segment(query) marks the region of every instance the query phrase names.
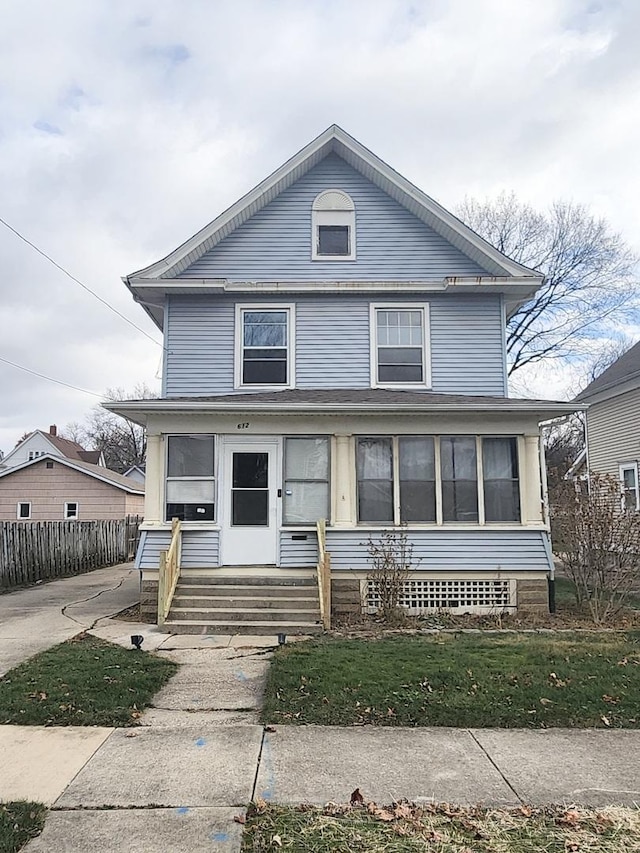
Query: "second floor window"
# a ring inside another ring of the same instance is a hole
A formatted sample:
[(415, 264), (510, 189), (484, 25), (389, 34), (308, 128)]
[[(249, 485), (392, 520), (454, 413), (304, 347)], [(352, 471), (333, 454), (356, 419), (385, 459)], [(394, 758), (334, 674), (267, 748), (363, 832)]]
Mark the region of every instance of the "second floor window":
[(371, 322), (372, 330), (372, 377), (374, 386), (416, 386), (429, 387), (427, 333), (427, 306), (373, 306), (372, 308)]
[(240, 338), (240, 346), (238, 355), (239, 365), (239, 386), (265, 385), (270, 386), (290, 386), (292, 373), (290, 340), (291, 336), (291, 315), (292, 311), (291, 307), (267, 308), (240, 308), (238, 334)]

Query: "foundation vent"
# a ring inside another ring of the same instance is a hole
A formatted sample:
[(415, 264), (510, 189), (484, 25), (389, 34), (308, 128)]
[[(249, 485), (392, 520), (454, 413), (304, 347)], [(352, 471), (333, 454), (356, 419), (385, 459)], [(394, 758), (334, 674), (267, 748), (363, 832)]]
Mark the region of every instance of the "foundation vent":
[[(516, 610), (516, 582), (510, 579), (453, 580), (441, 579), (410, 579), (405, 582), (400, 601), (401, 606), (414, 615), (444, 610), (454, 613), (493, 613)], [(377, 581), (367, 580), (366, 585), (366, 605), (368, 613), (374, 613), (380, 608), (380, 597)]]

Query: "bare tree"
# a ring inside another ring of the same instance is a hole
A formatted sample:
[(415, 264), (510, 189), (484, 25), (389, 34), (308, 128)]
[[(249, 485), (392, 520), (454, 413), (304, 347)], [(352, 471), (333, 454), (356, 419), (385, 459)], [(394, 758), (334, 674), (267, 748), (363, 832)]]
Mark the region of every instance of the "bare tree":
[(569, 416), (557, 419), (547, 424), (543, 431), (543, 436), (549, 488), (554, 488), (556, 484), (560, 482), (585, 446), (585, 427), (583, 413), (574, 413)]
[(637, 581), (640, 568), (640, 522), (634, 509), (625, 509), (619, 481), (613, 477), (591, 472), (589, 476), (589, 490), (578, 489), (573, 482), (561, 481), (551, 493), (551, 514), (554, 549), (560, 558), (568, 575), (575, 582), (577, 604), (587, 603), (594, 622), (601, 624), (614, 617), (625, 605)]
[[(131, 421), (109, 412), (98, 405), (90, 412), (82, 423), (73, 423), (66, 426), (64, 432), (65, 437), (71, 438), (87, 448), (102, 451), (106, 466), (112, 470), (122, 473), (134, 465), (144, 464), (146, 455), (146, 434), (144, 428)], [(105, 399), (109, 401), (118, 401), (130, 399), (152, 399), (159, 396), (145, 384), (138, 384), (129, 393), (122, 388), (107, 389)]]
[(616, 323), (632, 314), (637, 305), (636, 288), (636, 258), (619, 234), (612, 232), (604, 219), (594, 217), (585, 206), (563, 201), (555, 201), (545, 213), (517, 200), (513, 193), (503, 193), (494, 200), (479, 201), (467, 198), (457, 211), (462, 220), (485, 239), (510, 258), (545, 275), (545, 281), (535, 296), (518, 309), (509, 321), (507, 332), (507, 351), (510, 375), (527, 364), (551, 358), (560, 359), (592, 352), (594, 337), (607, 328), (608, 320), (615, 314)]

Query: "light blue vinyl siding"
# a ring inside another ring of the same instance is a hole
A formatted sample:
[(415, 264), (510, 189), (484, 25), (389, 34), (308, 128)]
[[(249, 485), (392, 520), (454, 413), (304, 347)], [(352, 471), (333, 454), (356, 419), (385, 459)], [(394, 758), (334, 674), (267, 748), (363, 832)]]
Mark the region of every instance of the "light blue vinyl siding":
[[(280, 536), (280, 566), (284, 568), (316, 566), (318, 559), (317, 536), (316, 531), (301, 531), (294, 533), (287, 531), (281, 531)], [(306, 540), (295, 540), (291, 537), (296, 536), (306, 536)]]
[[(511, 531), (495, 531), (484, 529), (475, 531), (442, 530), (408, 531), (408, 539), (413, 545), (413, 555), (414, 563), (418, 561), (417, 570), (450, 572), (455, 571), (485, 571), (510, 573), (519, 571), (538, 570), (547, 571), (551, 569), (546, 543), (547, 535), (544, 531), (515, 530)], [(331, 556), (332, 570), (349, 569), (370, 569), (367, 548), (362, 543), (368, 541), (369, 531), (355, 530), (334, 530), (327, 528), (327, 549)]]
[(370, 388), (370, 303), (427, 303), (430, 309), (432, 390), (443, 393), (502, 395), (507, 391), (504, 360), (501, 297), (495, 294), (465, 296), (438, 294), (419, 295), (335, 294), (298, 294), (279, 297), (237, 297), (175, 296), (170, 298), (167, 310), (165, 395), (169, 397), (234, 393), (234, 343), (235, 303), (270, 303), (295, 304), (296, 326), (296, 388)]
[[(227, 278), (231, 280), (305, 281), (312, 280), (438, 280), (446, 276), (471, 276), (487, 274), (481, 267), (381, 190), (335, 154), (330, 154), (304, 176), (182, 273), (183, 278)], [(356, 210), (356, 261), (311, 261), (311, 206), (317, 194), (332, 187), (346, 191), (354, 201)]]
[[(182, 530), (182, 545), (181, 568), (202, 568), (217, 567), (219, 563), (219, 531)], [(160, 552), (169, 548), (171, 537), (170, 531), (166, 530), (143, 531), (141, 537), (135, 563), (136, 568), (143, 569), (159, 569)]]

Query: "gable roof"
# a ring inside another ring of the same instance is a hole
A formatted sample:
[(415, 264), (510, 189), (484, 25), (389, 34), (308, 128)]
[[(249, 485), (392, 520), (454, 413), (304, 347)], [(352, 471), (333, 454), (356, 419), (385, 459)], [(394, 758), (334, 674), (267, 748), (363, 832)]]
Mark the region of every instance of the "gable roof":
[(34, 436), (40, 436), (61, 454), (67, 458), (79, 460), (98, 465), (102, 457), (101, 451), (86, 450), (78, 443), (47, 431), (36, 429), (31, 432), (8, 453), (3, 458), (0, 467), (4, 467), (14, 454), (24, 447)]
[(100, 450), (86, 450), (78, 443), (72, 440), (59, 436), (37, 430), (35, 431), (40, 433), (63, 454), (66, 458), (80, 460), (97, 465), (102, 454)]
[(40, 464), (46, 461), (51, 461), (60, 464), (132, 494), (144, 495), (146, 489), (136, 481), (101, 466), (95, 465), (77, 459), (73, 460), (48, 453), (35, 459), (27, 461), (6, 470), (0, 471), (0, 479), (6, 477), (31, 466)]
[[(508, 258), (473, 231), (460, 220), (423, 192), (338, 126), (333, 124), (253, 189), (165, 258), (127, 276), (123, 280), (139, 300), (143, 299), (145, 282), (166, 280), (167, 284), (309, 171), (330, 153), (336, 153), (355, 169), (487, 271), (488, 278), (517, 279), (521, 285), (528, 282), (531, 294), (540, 286), (543, 278), (541, 274)], [(143, 306), (157, 323), (159, 314), (149, 306)], [(182, 288), (186, 288), (187, 282), (181, 281)]]
[[(619, 389), (618, 393), (628, 390), (633, 390), (634, 387), (640, 387), (640, 341), (622, 355), (599, 376), (595, 379), (579, 394), (575, 397), (575, 401), (584, 401), (592, 399), (595, 395), (615, 396), (615, 390)], [(625, 385), (624, 389), (619, 387)]]

